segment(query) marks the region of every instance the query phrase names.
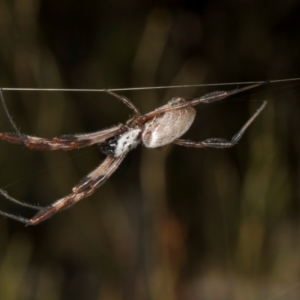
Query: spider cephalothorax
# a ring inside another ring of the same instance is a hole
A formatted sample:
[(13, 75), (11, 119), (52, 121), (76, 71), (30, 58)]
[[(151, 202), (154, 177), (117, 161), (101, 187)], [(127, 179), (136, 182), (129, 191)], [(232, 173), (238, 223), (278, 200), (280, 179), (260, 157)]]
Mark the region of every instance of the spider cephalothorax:
[(34, 209), (38, 211), (31, 219), (25, 218), (1, 211), (0, 214), (28, 225), (35, 225), (47, 219), (59, 211), (66, 209), (82, 199), (89, 196), (108, 179), (119, 166), (125, 157), (127, 153), (141, 143), (148, 148), (160, 148), (172, 143), (182, 146), (200, 148), (208, 147), (217, 148), (228, 148), (234, 146), (240, 139), (249, 126), (265, 107), (266, 103), (265, 101), (240, 130), (230, 141), (222, 138), (210, 138), (203, 141), (197, 142), (187, 140), (179, 139), (191, 126), (197, 113), (193, 107), (201, 103), (210, 103), (223, 100), (229, 96), (262, 85), (256, 84), (229, 91), (217, 91), (189, 101), (179, 97), (171, 99), (166, 105), (160, 107), (149, 113), (142, 115), (129, 99), (107, 90), (107, 92), (120, 100), (134, 112), (134, 116), (125, 124), (121, 124), (104, 130), (86, 134), (65, 135), (49, 139), (21, 134), (17, 127), (10, 116), (1, 91), (0, 94), (3, 106), (10, 122), (16, 133), (0, 133), (0, 140), (21, 144), (30, 149), (43, 150), (69, 150), (94, 145), (99, 145), (101, 150), (107, 157), (98, 167), (82, 179), (72, 188), (72, 192), (68, 195), (56, 201), (49, 206), (43, 207), (33, 205), (22, 202), (12, 197), (2, 190), (0, 192), (7, 199), (20, 205)]
[(124, 132), (111, 138), (110, 138), (100, 145), (100, 148), (102, 152), (106, 155), (116, 157), (122, 156), (120, 155), (125, 154), (136, 147), (141, 141), (142, 126), (124, 126), (125, 129)]

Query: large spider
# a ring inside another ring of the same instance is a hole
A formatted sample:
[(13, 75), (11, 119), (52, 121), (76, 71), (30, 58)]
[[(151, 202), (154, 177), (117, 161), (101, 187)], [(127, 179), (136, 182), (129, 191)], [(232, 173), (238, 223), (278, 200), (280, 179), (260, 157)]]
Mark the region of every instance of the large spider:
[(142, 143), (149, 148), (159, 148), (172, 143), (182, 146), (200, 148), (208, 147), (215, 148), (228, 148), (234, 146), (240, 139), (249, 126), (265, 107), (266, 103), (265, 100), (259, 108), (232, 139), (228, 140), (221, 138), (211, 138), (198, 142), (187, 140), (179, 139), (190, 127), (194, 120), (196, 113), (193, 107), (201, 103), (211, 103), (220, 101), (234, 94), (257, 87), (262, 84), (256, 84), (228, 91), (218, 91), (206, 94), (204, 96), (187, 101), (183, 98), (177, 97), (173, 98), (165, 105), (158, 108), (153, 111), (143, 115), (139, 111), (130, 100), (111, 91), (106, 91), (111, 95), (122, 101), (128, 107), (133, 111), (134, 116), (125, 123), (103, 130), (86, 134), (63, 135), (59, 137), (55, 137), (50, 139), (25, 135), (20, 132), (9, 113), (1, 89), (0, 94), (3, 107), (10, 122), (16, 133), (0, 133), (0, 140), (23, 145), (27, 148), (37, 150), (71, 150), (96, 144), (100, 146), (100, 150), (108, 157), (94, 170), (82, 179), (72, 188), (72, 192), (68, 195), (56, 201), (49, 206), (42, 207), (29, 204), (20, 201), (8, 195), (4, 190), (0, 190), (0, 193), (9, 200), (18, 204), (38, 211), (33, 217), (29, 219), (2, 211), (0, 211), (0, 215), (4, 216), (29, 225), (35, 225), (49, 218), (58, 212), (68, 208), (80, 200), (89, 196), (108, 179), (119, 166), (129, 151), (135, 148), (138, 144)]

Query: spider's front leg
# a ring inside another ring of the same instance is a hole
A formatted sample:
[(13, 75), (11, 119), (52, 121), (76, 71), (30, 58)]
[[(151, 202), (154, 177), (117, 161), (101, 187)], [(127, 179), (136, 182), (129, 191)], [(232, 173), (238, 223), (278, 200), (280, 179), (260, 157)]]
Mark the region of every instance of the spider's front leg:
[[(15, 132), (13, 133), (0, 133), (0, 140), (23, 145), (27, 148), (35, 150), (70, 150), (74, 149), (88, 146), (100, 143), (113, 136), (121, 133), (124, 129), (124, 125), (119, 125), (103, 130), (91, 133), (85, 134), (77, 134), (63, 135), (58, 137), (50, 138), (46, 138), (38, 137), (22, 134), (13, 120), (12, 116), (9, 113), (3, 94), (0, 88), (0, 99), (6, 115), (11, 125)], [(134, 106), (128, 99), (123, 100), (124, 102), (129, 101), (127, 105), (131, 107), (134, 111), (137, 110)]]
[(233, 136), (231, 140), (227, 140), (223, 138), (210, 138), (203, 141), (198, 142), (180, 139), (175, 140), (173, 143), (182, 146), (198, 148), (203, 148), (207, 147), (214, 148), (228, 148), (232, 147), (237, 144), (245, 132), (246, 130), (261, 112), (265, 107), (267, 103), (265, 100), (263, 103), (247, 122), (240, 130), (238, 133)]
[(25, 218), (1, 211), (0, 210), (0, 215), (10, 218), (23, 223), (27, 225), (36, 225), (44, 221), (52, 216), (58, 212), (68, 208), (76, 203), (82, 199), (89, 196), (109, 178), (112, 174), (118, 167), (125, 157), (126, 153), (118, 157), (108, 156), (99, 167), (98, 167), (81, 180), (72, 190), (72, 193), (56, 201), (52, 205), (45, 207), (38, 207), (27, 205), (11, 197), (5, 192), (1, 190), (1, 194), (9, 200), (17, 203), (24, 206), (28, 206), (34, 209), (39, 209), (38, 213), (30, 219)]
[(124, 125), (120, 124), (111, 128), (91, 133), (85, 134), (76, 134), (64, 135), (48, 139), (46, 138), (31, 136), (23, 134), (15, 133), (0, 133), (0, 140), (23, 145), (27, 148), (34, 150), (64, 150), (66, 151), (89, 146), (100, 143), (113, 136), (117, 135), (123, 131)]

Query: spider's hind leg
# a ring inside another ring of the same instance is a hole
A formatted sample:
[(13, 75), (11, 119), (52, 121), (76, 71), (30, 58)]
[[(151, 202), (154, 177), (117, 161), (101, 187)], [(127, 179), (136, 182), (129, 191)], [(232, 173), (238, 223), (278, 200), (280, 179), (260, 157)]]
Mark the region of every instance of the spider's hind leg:
[(247, 129), (261, 112), (263, 110), (267, 103), (265, 100), (262, 105), (260, 107), (252, 116), (240, 130), (233, 136), (231, 140), (229, 140), (222, 138), (210, 138), (203, 141), (197, 142), (188, 140), (178, 139), (173, 142), (175, 144), (182, 146), (198, 148), (203, 148), (207, 147), (212, 148), (228, 148), (232, 147), (237, 144)]

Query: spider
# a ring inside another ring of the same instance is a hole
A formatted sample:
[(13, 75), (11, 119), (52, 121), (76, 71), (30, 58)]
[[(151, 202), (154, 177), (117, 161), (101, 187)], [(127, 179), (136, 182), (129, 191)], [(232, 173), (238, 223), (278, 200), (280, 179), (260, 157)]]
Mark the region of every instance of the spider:
[(203, 103), (211, 103), (220, 101), (232, 95), (260, 86), (261, 84), (252, 85), (227, 91), (216, 91), (188, 101), (183, 98), (179, 97), (172, 98), (168, 103), (146, 114), (142, 115), (132, 102), (127, 98), (108, 90), (106, 92), (118, 99), (133, 111), (133, 117), (128, 120), (125, 124), (120, 124), (107, 129), (85, 134), (64, 135), (52, 138), (45, 138), (26, 135), (20, 132), (8, 111), (1, 88), (0, 91), (0, 96), (4, 110), (15, 133), (0, 133), (0, 140), (23, 145), (28, 149), (39, 150), (71, 150), (97, 144), (106, 157), (100, 165), (86, 176), (80, 180), (78, 184), (73, 187), (70, 194), (62, 198), (57, 200), (51, 205), (43, 207), (29, 204), (18, 200), (8, 195), (6, 191), (0, 189), (0, 193), (7, 199), (19, 205), (37, 210), (37, 213), (31, 218), (27, 218), (2, 211), (0, 211), (0, 215), (18, 221), (27, 225), (36, 225), (46, 220), (58, 212), (68, 208), (82, 199), (87, 197), (94, 193), (117, 169), (129, 151), (133, 149), (141, 143), (148, 148), (160, 148), (168, 145), (172, 143), (177, 145), (189, 147), (200, 148), (208, 147), (215, 148), (228, 148), (234, 146), (240, 139), (246, 130), (264, 108), (267, 102), (265, 101), (238, 132), (229, 140), (221, 138), (211, 138), (198, 142), (182, 139), (178, 139), (189, 129), (193, 122), (196, 115), (196, 110), (192, 107)]

